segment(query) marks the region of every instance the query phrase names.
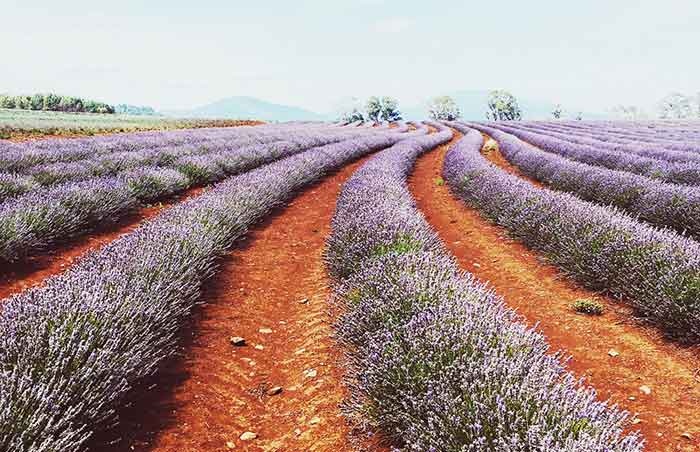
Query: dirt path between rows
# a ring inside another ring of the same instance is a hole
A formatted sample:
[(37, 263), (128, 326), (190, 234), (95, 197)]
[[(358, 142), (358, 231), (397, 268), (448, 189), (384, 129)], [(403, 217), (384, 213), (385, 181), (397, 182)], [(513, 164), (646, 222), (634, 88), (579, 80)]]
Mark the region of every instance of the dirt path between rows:
[[(542, 183), (522, 173), (518, 167), (510, 163), (502, 154), (499, 149), (498, 143), (485, 133), (481, 133), (484, 138), (484, 149), (482, 149), (482, 153), (486, 159), (503, 170), (511, 174), (526, 180), (533, 185), (539, 187), (545, 187)], [(487, 151), (486, 142), (491, 142), (491, 145)]]
[(200, 187), (190, 189), (161, 203), (141, 208), (112, 224), (101, 226), (91, 232), (69, 240), (58, 248), (30, 258), (25, 261), (11, 264), (0, 265), (0, 300), (34, 286), (41, 285), (46, 278), (63, 272), (76, 262), (80, 257), (109, 243), (124, 234), (131, 232), (149, 219), (154, 217), (164, 210), (191, 197), (199, 195), (204, 189)]
[[(322, 255), (341, 185), (364, 160), (343, 169), (304, 191), (288, 205), (250, 232), (246, 240), (221, 262), (221, 269), (202, 295), (206, 303), (192, 327), (182, 362), (166, 372), (158, 382), (161, 394), (146, 403), (141, 403), (139, 416), (122, 427), (124, 438), (117, 451), (196, 452), (236, 450), (257, 451), (325, 451), (342, 452), (354, 450), (357, 438), (338, 408), (347, 395), (342, 382), (341, 355), (334, 341), (326, 301), (330, 293)], [(230, 337), (243, 337), (245, 346), (232, 346)], [(374, 450), (362, 444), (361, 451)], [(247, 431), (252, 439), (241, 439)]]
[[(532, 325), (537, 323), (554, 350), (562, 350), (573, 357), (568, 368), (596, 388), (601, 399), (608, 399), (638, 416), (632, 429), (639, 429), (646, 438), (648, 451), (700, 451), (700, 355), (697, 350), (684, 349), (661, 338), (654, 329), (641, 327), (632, 319), (632, 313), (612, 300), (579, 287), (552, 266), (543, 264), (535, 254), (519, 243), (506, 238), (504, 231), (480, 216), (477, 212), (452, 196), (447, 185), (435, 184), (436, 178), (440, 177), (447, 146), (443, 146), (420, 157), (410, 182), (410, 187), (419, 207), (451, 252), (456, 256), (462, 267), (489, 284)], [(571, 309), (572, 302), (580, 298), (595, 298), (605, 305), (606, 311), (600, 318), (581, 315)], [(497, 155), (493, 155), (488, 158), (493, 162)]]

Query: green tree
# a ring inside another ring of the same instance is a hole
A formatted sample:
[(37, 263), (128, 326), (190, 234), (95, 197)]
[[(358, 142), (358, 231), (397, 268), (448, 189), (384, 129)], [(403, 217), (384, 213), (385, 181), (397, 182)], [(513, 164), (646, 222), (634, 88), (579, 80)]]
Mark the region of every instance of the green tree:
[(28, 110), (31, 109), (31, 97), (29, 96), (17, 96), (15, 99), (16, 108)]
[(61, 97), (53, 93), (49, 93), (44, 96), (43, 103), (43, 110), (52, 111), (56, 111), (60, 103)]
[(488, 105), (488, 111), (486, 115), (487, 119), (494, 121), (499, 121), (522, 120), (522, 113), (517, 100), (511, 93), (503, 90), (494, 90), (489, 94)]
[(561, 118), (563, 114), (563, 109), (561, 105), (562, 104), (557, 104), (553, 110), (552, 113), (553, 118), (556, 119), (561, 119)]
[(30, 109), (33, 110), (41, 110), (43, 109), (44, 101), (44, 95), (42, 94), (35, 94), (30, 97)]
[(15, 108), (15, 101), (13, 97), (11, 96), (5, 95), (1, 95), (0, 98), (0, 108), (13, 109)]
[(450, 96), (439, 96), (432, 100), (429, 105), (429, 115), (433, 120), (440, 121), (453, 121), (458, 119), (461, 115), (460, 109), (456, 102)]
[(398, 108), (398, 103), (394, 98), (387, 96), (379, 97), (373, 96), (369, 98), (366, 107), (367, 115), (369, 119), (376, 122), (385, 121), (397, 121), (402, 119), (401, 114)]

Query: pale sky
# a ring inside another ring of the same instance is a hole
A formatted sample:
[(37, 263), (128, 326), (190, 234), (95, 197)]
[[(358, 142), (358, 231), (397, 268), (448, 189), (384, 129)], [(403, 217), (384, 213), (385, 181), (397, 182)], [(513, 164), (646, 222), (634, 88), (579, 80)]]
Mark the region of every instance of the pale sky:
[(692, 94), (700, 92), (700, 0), (686, 0), (488, 1), (346, 0), (257, 0), (121, 0), (117, 2), (92, 0), (0, 0), (0, 92), (21, 93), (52, 91), (110, 102), (150, 105), (158, 109), (185, 108), (236, 95), (246, 95), (321, 111), (329, 111), (336, 101), (350, 96), (391, 95), (408, 104), (439, 94), (472, 89), (508, 89), (518, 96), (557, 102), (573, 108), (601, 111), (621, 102), (647, 106), (672, 90)]

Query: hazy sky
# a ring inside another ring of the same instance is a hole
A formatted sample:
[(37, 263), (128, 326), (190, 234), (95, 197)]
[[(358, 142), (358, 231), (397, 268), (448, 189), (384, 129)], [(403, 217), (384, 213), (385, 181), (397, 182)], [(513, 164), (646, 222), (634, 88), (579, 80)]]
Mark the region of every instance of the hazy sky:
[(700, 0), (585, 0), (436, 1), (398, 0), (256, 0), (121, 0), (117, 2), (96, 0), (0, 0), (0, 92), (24, 93), (48, 90), (116, 103), (148, 104), (158, 108), (188, 107), (235, 95), (248, 95), (323, 111), (328, 110), (340, 98), (388, 93), (407, 103), (454, 90), (504, 88), (519, 96), (552, 101), (597, 112), (617, 103), (648, 105), (670, 91), (700, 93)]

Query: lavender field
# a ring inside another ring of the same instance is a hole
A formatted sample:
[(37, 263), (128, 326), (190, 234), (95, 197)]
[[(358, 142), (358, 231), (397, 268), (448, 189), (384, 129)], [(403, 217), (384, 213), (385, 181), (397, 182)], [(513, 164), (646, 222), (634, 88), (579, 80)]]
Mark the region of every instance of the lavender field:
[[(273, 443), (298, 449), (337, 450), (326, 441), (337, 436), (352, 451), (588, 451), (695, 450), (700, 431), (696, 369), (700, 321), (700, 124), (695, 121), (430, 121), (293, 122), (250, 126), (139, 132), (90, 137), (0, 143), (0, 289), (6, 298), (0, 301), (0, 451), (261, 450)], [(277, 306), (259, 318), (245, 309), (251, 286), (248, 271), (295, 264), (299, 280), (282, 280), (274, 270), (264, 270), (260, 296)], [(164, 409), (172, 410), (168, 422), (148, 430), (134, 412)], [(308, 278), (319, 287), (299, 301), (289, 299)], [(256, 246), (276, 235), (285, 237), (265, 254), (256, 255)], [(289, 435), (283, 419), (294, 418), (308, 430)], [(196, 374), (199, 347), (206, 349), (205, 374)], [(183, 367), (184, 382), (171, 382), (172, 369)], [(133, 216), (166, 202), (150, 217)], [(308, 333), (305, 347), (287, 345)], [(224, 304), (240, 316), (216, 314)], [(329, 328), (320, 337), (311, 333), (323, 323)], [(209, 335), (213, 318), (220, 333)], [(224, 389), (208, 390), (224, 380)]]

